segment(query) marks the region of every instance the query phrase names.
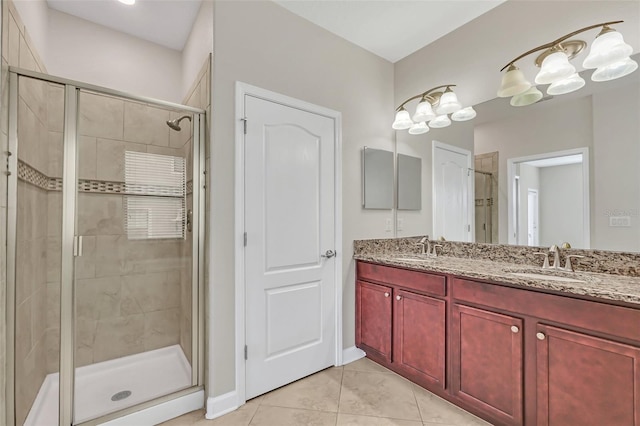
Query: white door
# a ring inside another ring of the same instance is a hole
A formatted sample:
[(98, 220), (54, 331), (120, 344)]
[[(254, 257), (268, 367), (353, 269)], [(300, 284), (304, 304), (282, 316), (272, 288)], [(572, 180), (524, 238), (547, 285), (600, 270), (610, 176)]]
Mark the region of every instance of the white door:
[(245, 252), (246, 336), (247, 353), (246, 368), (246, 400), (335, 364), (336, 347), (335, 276), (335, 257), (321, 257), (329, 250), (335, 250), (334, 224), (335, 136), (333, 119), (245, 94), (245, 116), (247, 120), (247, 132), (245, 138), (245, 226), (247, 241)]
[(533, 189), (528, 189), (528, 217), (527, 215), (528, 227), (527, 231), (528, 237), (528, 246), (539, 246), (539, 237), (538, 220), (539, 214), (538, 195), (538, 191)]
[(472, 241), (472, 229), (471, 225), (473, 217), (472, 180), (470, 175), (471, 169), (471, 151), (434, 141), (433, 156), (433, 239), (443, 237), (447, 240), (454, 241)]

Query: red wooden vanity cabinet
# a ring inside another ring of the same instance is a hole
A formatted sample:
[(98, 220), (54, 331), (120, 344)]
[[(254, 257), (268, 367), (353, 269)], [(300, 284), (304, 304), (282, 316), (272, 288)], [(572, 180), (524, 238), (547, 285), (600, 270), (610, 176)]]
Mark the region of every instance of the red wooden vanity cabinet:
[(497, 425), (623, 425), (640, 426), (640, 309), (597, 300), (585, 300), (562, 294), (552, 294), (504, 285), (358, 261), (357, 266), (356, 301), (356, 345), (367, 353), (368, 357), (459, 406)]

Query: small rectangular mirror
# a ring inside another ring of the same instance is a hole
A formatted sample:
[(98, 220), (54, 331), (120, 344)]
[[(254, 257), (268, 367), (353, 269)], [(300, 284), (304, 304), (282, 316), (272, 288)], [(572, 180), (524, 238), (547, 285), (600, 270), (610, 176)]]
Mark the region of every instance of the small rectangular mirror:
[(394, 171), (393, 152), (365, 147), (362, 152), (363, 170), (363, 207), (366, 209), (393, 209), (393, 191)]
[(397, 154), (397, 208), (400, 210), (421, 210), (421, 165), (422, 159), (418, 157), (414, 157), (402, 154)]

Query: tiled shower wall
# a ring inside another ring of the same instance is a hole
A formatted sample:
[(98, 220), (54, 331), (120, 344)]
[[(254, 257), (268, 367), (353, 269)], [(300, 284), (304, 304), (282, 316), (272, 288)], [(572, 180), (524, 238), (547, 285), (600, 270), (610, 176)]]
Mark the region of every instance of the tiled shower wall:
[[(47, 372), (46, 353), (46, 325), (45, 318), (47, 294), (46, 283), (47, 196), (44, 190), (19, 181), (18, 214), (20, 218), (19, 222), (17, 247), (18, 255), (25, 259), (17, 270), (16, 345), (16, 377), (20, 377), (16, 390), (17, 421), (22, 424)], [(4, 152), (8, 150), (8, 78), (7, 67), (11, 65), (34, 71), (47, 72), (38, 55), (13, 4), (8, 1), (2, 1), (2, 77), (2, 116), (0, 120), (0, 139), (4, 161)], [(35, 144), (47, 135), (46, 85), (26, 81), (20, 94), (19, 111), (22, 117), (18, 129), (24, 141), (17, 158), (32, 162), (35, 167), (47, 168), (47, 151), (35, 149)], [(6, 288), (5, 264), (6, 254), (6, 177), (3, 172), (0, 184), (0, 255), (2, 259), (0, 285), (0, 306), (5, 306)], [(5, 350), (6, 332), (5, 315), (0, 315), (0, 382), (4, 383), (6, 367)], [(5, 386), (0, 386), (0, 418), (5, 419)]]

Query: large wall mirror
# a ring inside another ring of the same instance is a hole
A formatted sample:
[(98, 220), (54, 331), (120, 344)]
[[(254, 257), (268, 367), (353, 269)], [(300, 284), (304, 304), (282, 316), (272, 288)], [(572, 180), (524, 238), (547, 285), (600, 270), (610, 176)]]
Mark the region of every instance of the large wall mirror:
[[(434, 139), (472, 151), (474, 156), (474, 207), (471, 224), (475, 242), (544, 246), (568, 242), (572, 247), (621, 251), (640, 252), (640, 71), (610, 82), (592, 83), (589, 72), (580, 73), (587, 82), (585, 87), (571, 94), (553, 97), (547, 95), (537, 104), (524, 107), (511, 107), (507, 98), (497, 98), (474, 106), (478, 114), (474, 120), (431, 132), (419, 138), (398, 134), (396, 152), (420, 156), (423, 160), (423, 200), (433, 200), (431, 192), (432, 146)], [(398, 236), (433, 234), (430, 208), (409, 216), (399, 211), (397, 216), (405, 222), (405, 232), (397, 232)], [(640, 60), (640, 54), (633, 59)]]

